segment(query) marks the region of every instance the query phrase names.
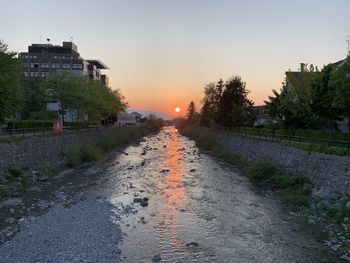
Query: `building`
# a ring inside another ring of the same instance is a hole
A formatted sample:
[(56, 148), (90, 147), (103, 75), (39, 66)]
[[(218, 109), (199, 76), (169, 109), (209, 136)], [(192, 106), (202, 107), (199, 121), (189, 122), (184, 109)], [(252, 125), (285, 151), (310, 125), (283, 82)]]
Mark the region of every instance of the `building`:
[(142, 118), (142, 114), (139, 113), (134, 111), (135, 112), (130, 113), (130, 115), (134, 116), (137, 122), (140, 122)]
[(267, 106), (265, 105), (262, 105), (258, 106), (253, 106), (253, 108), (256, 119), (254, 123), (254, 127), (262, 127), (266, 126), (270, 121), (271, 123), (271, 119), (267, 112)]
[[(85, 76), (91, 79), (102, 82), (107, 86), (109, 85), (108, 77), (100, 71), (109, 69), (104, 63), (99, 60), (85, 60), (79, 54), (77, 46), (72, 42), (63, 42), (62, 46), (58, 45), (53, 45), (49, 43), (45, 44), (33, 44), (28, 47), (28, 51), (19, 53), (19, 57), (22, 62), (22, 73), (24, 77), (37, 78), (44, 78), (49, 76), (57, 71), (64, 70), (72, 70), (76, 75)], [(60, 102), (47, 102), (47, 109), (53, 111), (60, 112)], [(76, 120), (76, 113), (64, 111), (65, 115), (65, 121), (71, 122)]]
[(59, 70), (71, 70), (75, 73), (82, 76), (87, 76), (91, 79), (103, 82), (108, 86), (108, 78), (105, 74), (101, 74), (101, 70), (109, 69), (105, 64), (98, 60), (85, 60), (79, 54), (77, 46), (72, 42), (63, 42), (62, 46), (58, 45), (53, 45), (49, 43), (45, 44), (33, 44), (28, 47), (28, 51), (19, 53), (19, 57), (22, 62), (22, 74), (26, 77), (46, 77)]
[(119, 127), (130, 126), (136, 126), (137, 124), (137, 122), (135, 116), (131, 114), (125, 112), (121, 112), (117, 114), (117, 122), (114, 124)]

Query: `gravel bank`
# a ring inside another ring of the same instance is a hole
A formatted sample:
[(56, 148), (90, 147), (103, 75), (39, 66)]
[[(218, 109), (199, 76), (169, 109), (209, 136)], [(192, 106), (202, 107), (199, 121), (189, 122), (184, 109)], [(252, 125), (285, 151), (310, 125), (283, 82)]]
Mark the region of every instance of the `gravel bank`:
[(119, 226), (113, 223), (113, 214), (111, 210), (113, 206), (101, 200), (92, 199), (82, 201), (69, 207), (56, 206), (43, 216), (35, 218), (27, 218), (21, 222), (21, 231), (11, 240), (3, 244), (0, 248), (0, 262), (16, 263), (27, 262), (118, 262), (120, 252), (118, 248), (118, 244), (121, 240), (121, 232)]

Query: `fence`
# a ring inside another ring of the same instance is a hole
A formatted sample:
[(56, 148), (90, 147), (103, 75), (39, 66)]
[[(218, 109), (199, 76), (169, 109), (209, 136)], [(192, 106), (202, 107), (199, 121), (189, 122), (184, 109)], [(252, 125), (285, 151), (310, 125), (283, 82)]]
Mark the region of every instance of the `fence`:
[(314, 138), (310, 137), (297, 136), (293, 135), (288, 135), (277, 133), (271, 133), (261, 132), (258, 128), (256, 131), (246, 130), (243, 128), (237, 128), (215, 127), (216, 130), (241, 136), (248, 137), (276, 142), (287, 142), (292, 143), (309, 144), (324, 145), (328, 147), (336, 147), (346, 149), (350, 152), (350, 141), (336, 140), (331, 138), (327, 139)]
[[(38, 136), (53, 135), (55, 134), (52, 128), (43, 128), (39, 129), (39, 128), (34, 129), (25, 128), (21, 129), (7, 129), (1, 133), (0, 134), (0, 139), (3, 138), (11, 138), (9, 139), (15, 138), (36, 137)], [(88, 126), (84, 128), (80, 127), (72, 127), (68, 126), (63, 128), (63, 133), (78, 131), (91, 130), (95, 130), (100, 129), (105, 127), (103, 126)]]

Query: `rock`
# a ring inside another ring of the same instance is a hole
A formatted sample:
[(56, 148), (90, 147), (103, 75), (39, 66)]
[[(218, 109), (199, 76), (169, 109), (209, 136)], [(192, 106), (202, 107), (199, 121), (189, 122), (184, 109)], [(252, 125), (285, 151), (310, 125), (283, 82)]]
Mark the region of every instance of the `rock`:
[(193, 168), (194, 169), (190, 169), (190, 172), (195, 172), (197, 170)]
[(152, 260), (152, 262), (161, 262), (161, 259), (160, 255), (155, 255)]
[(148, 197), (144, 197), (143, 200), (143, 201), (148, 202), (149, 200), (149, 198)]
[(140, 203), (144, 200), (141, 198), (134, 198), (133, 201), (135, 203)]
[(43, 175), (39, 177), (38, 180), (40, 182), (46, 182), (48, 179), (48, 177)]
[(146, 224), (147, 222), (144, 217), (141, 217), (140, 220), (143, 224)]
[(346, 208), (350, 209), (350, 202), (349, 200), (346, 204)]
[(141, 189), (141, 190), (138, 191), (141, 193), (145, 192), (145, 191)]
[(141, 164), (141, 166), (144, 166), (146, 164), (146, 160), (143, 160)]
[(144, 155), (142, 156), (146, 155), (146, 152), (142, 152), (141, 155)]
[(347, 255), (342, 255), (340, 258), (349, 262), (350, 262), (350, 257)]
[(20, 196), (20, 192), (16, 191), (12, 191), (14, 192), (11, 192), (11, 197), (12, 197), (16, 198)]
[(198, 245), (198, 242), (189, 242), (191, 243), (187, 243), (186, 246), (189, 247), (198, 247), (199, 243)]
[(313, 189), (312, 194), (315, 198), (316, 197), (323, 199), (330, 199), (334, 198), (334, 200), (337, 196), (335, 189), (331, 186), (321, 186), (321, 187)]
[(141, 200), (140, 204), (143, 208), (144, 207), (148, 206), (148, 202), (143, 200), (142, 198), (142, 202)]
[(337, 252), (339, 250), (340, 246), (338, 245), (332, 245), (330, 248), (335, 252)]

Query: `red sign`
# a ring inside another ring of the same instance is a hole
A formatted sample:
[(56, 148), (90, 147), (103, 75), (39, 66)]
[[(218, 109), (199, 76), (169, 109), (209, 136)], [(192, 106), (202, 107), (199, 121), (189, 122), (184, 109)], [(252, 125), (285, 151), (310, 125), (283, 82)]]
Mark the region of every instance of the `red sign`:
[(53, 133), (58, 134), (58, 133), (62, 133), (63, 131), (63, 122), (60, 120), (56, 120), (58, 121), (53, 121)]

